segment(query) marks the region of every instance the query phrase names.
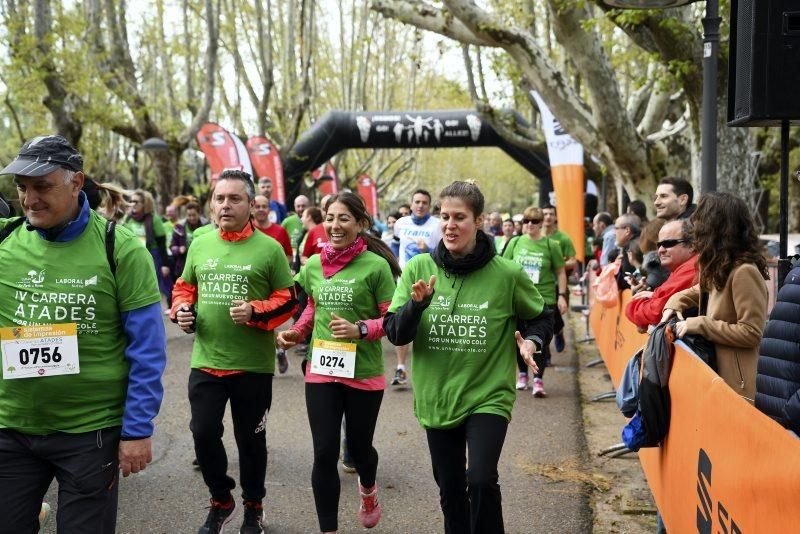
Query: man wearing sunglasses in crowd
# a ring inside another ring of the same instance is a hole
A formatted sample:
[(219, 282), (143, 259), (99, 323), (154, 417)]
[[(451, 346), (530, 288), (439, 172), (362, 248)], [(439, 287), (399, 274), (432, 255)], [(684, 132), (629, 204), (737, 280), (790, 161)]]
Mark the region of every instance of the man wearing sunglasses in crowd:
[(629, 320), (636, 324), (639, 330), (643, 332), (647, 330), (649, 325), (655, 325), (660, 322), (664, 306), (670, 297), (676, 293), (692, 286), (695, 281), (697, 257), (687, 236), (690, 227), (688, 219), (681, 219), (666, 223), (659, 232), (658, 251), (660, 262), (665, 268), (670, 271), (670, 275), (664, 283), (653, 291), (643, 290), (636, 293), (626, 308), (625, 313)]

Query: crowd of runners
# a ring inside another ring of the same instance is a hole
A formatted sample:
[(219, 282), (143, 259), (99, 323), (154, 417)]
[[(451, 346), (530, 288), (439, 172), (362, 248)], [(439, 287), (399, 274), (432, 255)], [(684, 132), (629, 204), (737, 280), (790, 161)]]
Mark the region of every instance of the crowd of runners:
[[(556, 350), (564, 350), (562, 317), (568, 307), (567, 276), (577, 266), (572, 241), (558, 229), (555, 207), (529, 207), (516, 217), (484, 213), (485, 199), (477, 184), (457, 180), (436, 194), (420, 189), (381, 222), (370, 216), (360, 196), (348, 191), (323, 198), (314, 206), (305, 195), (294, 198), (292, 211), (272, 198), (272, 180), (235, 170), (221, 172), (206, 204), (189, 197), (174, 198), (159, 215), (152, 194), (97, 183), (84, 176), (82, 155), (60, 136), (45, 136), (28, 141), (2, 173), (13, 177), (23, 216), (0, 218), (0, 294), (8, 304), (0, 309), (4, 377), (0, 382), (0, 488), (11, 510), (0, 532), (35, 532), (50, 513), (42, 499), (54, 477), (59, 483), (57, 526), (60, 532), (115, 532), (119, 472), (124, 476), (143, 470), (152, 459), (153, 422), (163, 397), (161, 378), (166, 362), (164, 314), (194, 338), (188, 389), (196, 462), (212, 502), (207, 516), (189, 529), (204, 533), (220, 533), (238, 508), (243, 509), (240, 533), (263, 533), (268, 424), (273, 374), (287, 371), (286, 349), (302, 351), (307, 413), (313, 442), (312, 489), (321, 533), (338, 531), (340, 483), (338, 463), (343, 449), (345, 468), (357, 472), (361, 505), (357, 513), (363, 527), (375, 527), (382, 516), (376, 477), (379, 455), (372, 443), (385, 389), (413, 387), (414, 412), (425, 432), (447, 533), (504, 532), (498, 465), (517, 391), (530, 387), (535, 398), (545, 398), (544, 374), (553, 337)], [(223, 416), (229, 404), (240, 465), (241, 505), (237, 504), (223, 441)], [(393, 376), (384, 376), (382, 337), (396, 347), (397, 365)]]

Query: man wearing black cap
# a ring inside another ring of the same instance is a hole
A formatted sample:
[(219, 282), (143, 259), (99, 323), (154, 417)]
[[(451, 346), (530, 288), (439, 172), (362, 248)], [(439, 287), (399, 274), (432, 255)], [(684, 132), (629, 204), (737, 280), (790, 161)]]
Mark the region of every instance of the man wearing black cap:
[(113, 227), (90, 208), (85, 194), (81, 191), (84, 181), (82, 156), (61, 136), (43, 136), (27, 141), (16, 158), (0, 174), (13, 174), (24, 219), (0, 219), (0, 303), (0, 347), (2, 354), (0, 389), (0, 491), (6, 507), (0, 533), (35, 532), (41, 501), (54, 477), (59, 483), (58, 530), (66, 532), (114, 533), (116, 521), (119, 469), (124, 476), (143, 470), (152, 459), (151, 436), (163, 393), (161, 378), (166, 361), (165, 340), (158, 289), (149, 254), (137, 238), (125, 229)]

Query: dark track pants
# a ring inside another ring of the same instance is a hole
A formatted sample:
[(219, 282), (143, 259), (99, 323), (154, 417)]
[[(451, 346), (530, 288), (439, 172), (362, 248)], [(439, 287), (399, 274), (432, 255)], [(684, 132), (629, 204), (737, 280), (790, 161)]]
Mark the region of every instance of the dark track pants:
[(222, 440), (224, 429), (222, 422), (227, 402), (230, 401), (235, 438), (239, 454), (240, 478), (243, 500), (261, 502), (266, 495), (265, 482), (267, 461), (266, 432), (267, 415), (271, 405), (273, 375), (249, 372), (222, 377), (217, 377), (193, 368), (189, 377), (188, 389), (191, 412), (190, 428), (193, 435), (196, 455), (204, 480), (210, 491), (212, 499), (226, 502), (235, 486), (235, 481), (227, 475), (228, 459)]
[(451, 429), (426, 429), (434, 477), (440, 489), (440, 500), (443, 513), (445, 534), (500, 534), (504, 533), (500, 488), (498, 482), (498, 464), (509, 422), (503, 417), (492, 414), (473, 414), (461, 426)]
[(119, 426), (77, 434), (56, 433), (43, 436), (29, 435), (6, 429), (0, 429), (0, 488), (4, 509), (3, 519), (0, 523), (0, 534), (25, 534), (38, 532), (38, 516), (42, 501), (54, 477), (58, 483), (57, 531), (65, 533), (84, 533), (113, 534), (115, 530), (118, 498), (118, 452), (120, 433)]
[(338, 530), (338, 507), (340, 492), (338, 465), (340, 449), (342, 416), (345, 416), (345, 433), (349, 455), (355, 466), (362, 485), (367, 488), (375, 484), (378, 461), (378, 454), (372, 444), (374, 432), (384, 391), (366, 391), (353, 388), (337, 383), (306, 384), (306, 403), (314, 450), (314, 462), (312, 472), (312, 485), (320, 528), (322, 532)]

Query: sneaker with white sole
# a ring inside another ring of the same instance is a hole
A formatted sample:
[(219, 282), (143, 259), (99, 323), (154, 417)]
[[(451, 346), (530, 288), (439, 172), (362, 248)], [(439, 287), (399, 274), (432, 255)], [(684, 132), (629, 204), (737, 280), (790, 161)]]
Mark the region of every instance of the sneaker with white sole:
[(239, 531), (240, 534), (263, 534), (264, 530), (263, 526), (264, 520), (264, 514), (261, 502), (253, 501), (246, 501), (243, 503), (244, 515), (243, 522)]
[(362, 525), (366, 528), (372, 528), (377, 525), (381, 517), (381, 509), (377, 499), (377, 483), (371, 488), (365, 488), (361, 485), (359, 480), (359, 487), (361, 502), (359, 513), (359, 519)]
[(533, 396), (538, 398), (542, 398), (546, 397), (546, 393), (543, 387), (543, 380), (540, 378), (534, 378), (532, 392)]
[(222, 502), (211, 499), (211, 504), (207, 518), (204, 524), (198, 530), (198, 534), (219, 534), (223, 532), (225, 525), (231, 521), (234, 517), (235, 503), (231, 496), (227, 502)]
[(528, 377), (527, 373), (519, 373), (518, 375), (518, 379), (516, 385), (516, 389), (522, 391), (526, 390), (528, 386)]
[(396, 386), (403, 386), (407, 385), (407, 372), (403, 369), (397, 368), (394, 376), (392, 380), (391, 385)]

